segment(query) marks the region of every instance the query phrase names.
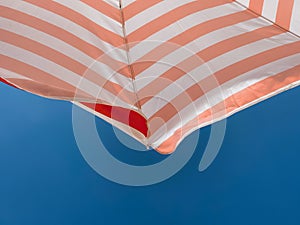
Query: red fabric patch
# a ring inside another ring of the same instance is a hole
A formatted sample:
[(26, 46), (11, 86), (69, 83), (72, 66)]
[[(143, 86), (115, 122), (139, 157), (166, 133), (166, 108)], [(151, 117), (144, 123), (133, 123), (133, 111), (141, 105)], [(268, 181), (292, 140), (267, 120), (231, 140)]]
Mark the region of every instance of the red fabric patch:
[(146, 138), (148, 133), (147, 121), (142, 115), (135, 111), (120, 107), (106, 105), (102, 104), (84, 103), (80, 102), (84, 105), (96, 111), (97, 112), (102, 114), (117, 121), (125, 124), (137, 130), (142, 133)]

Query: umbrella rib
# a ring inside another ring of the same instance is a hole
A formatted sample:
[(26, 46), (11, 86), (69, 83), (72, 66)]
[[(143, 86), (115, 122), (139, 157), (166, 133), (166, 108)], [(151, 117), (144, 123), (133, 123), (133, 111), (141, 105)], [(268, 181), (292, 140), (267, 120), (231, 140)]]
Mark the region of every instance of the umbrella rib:
[(125, 24), (125, 20), (123, 8), (122, 0), (119, 0), (119, 4), (120, 14), (122, 26), (123, 35), (125, 51), (126, 51), (127, 63), (130, 74), (130, 76), (132, 84), (135, 97), (135, 105), (140, 115), (144, 117), (146, 121), (147, 130), (146, 145), (148, 149), (150, 146), (148, 142), (149, 132), (149, 128), (148, 121), (146, 116), (142, 111), (142, 109), (139, 97), (138, 96), (137, 89), (135, 83), (135, 74), (131, 58), (129, 53), (130, 49)]
[(279, 23), (274, 22), (268, 18), (264, 16), (263, 15), (258, 13), (241, 3), (237, 1), (234, 2), (236, 3), (242, 7), (250, 11), (258, 17), (261, 17), (273, 24), (275, 26), (285, 31), (298, 38), (300, 38), (300, 35), (297, 34), (285, 28), (278, 24)]

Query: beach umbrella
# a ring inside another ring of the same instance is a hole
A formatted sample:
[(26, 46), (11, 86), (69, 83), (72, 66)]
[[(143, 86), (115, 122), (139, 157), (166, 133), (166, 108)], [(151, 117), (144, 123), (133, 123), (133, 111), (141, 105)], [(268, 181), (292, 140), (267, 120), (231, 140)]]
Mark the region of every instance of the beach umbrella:
[(142, 143), (162, 153), (172, 153), (183, 139), (195, 130), (227, 117), (254, 104), (298, 85), (300, 78), (300, 0), (242, 0), (238, 1), (222, 0), (117, 0), (84, 0), (80, 1), (66, 0), (0, 0), (0, 80), (15, 87), (44, 97), (69, 101), (83, 108), (114, 125)]

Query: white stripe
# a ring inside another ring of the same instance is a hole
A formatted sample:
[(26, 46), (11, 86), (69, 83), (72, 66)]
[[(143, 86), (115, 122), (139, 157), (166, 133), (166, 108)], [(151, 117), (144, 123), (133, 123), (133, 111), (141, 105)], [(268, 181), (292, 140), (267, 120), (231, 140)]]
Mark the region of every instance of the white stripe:
[(41, 70), (49, 74), (52, 76), (57, 78), (91, 95), (96, 98), (101, 97), (104, 101), (111, 102), (116, 99), (116, 104), (123, 106), (128, 107), (128, 104), (124, 102), (106, 90), (102, 88), (94, 83), (63, 67), (53, 62), (39, 56), (33, 53), (17, 47), (4, 42), (0, 42), (1, 46), (0, 50), (0, 54), (10, 57), (32, 66)]
[[(243, 60), (260, 53), (286, 44), (291, 43), (299, 41), (288, 33), (284, 33), (273, 37), (257, 41), (252, 43), (233, 50), (209, 61), (209, 62), (200, 66), (167, 87), (163, 91), (143, 105), (142, 109), (148, 119), (151, 117), (158, 111), (154, 111), (155, 107), (159, 109), (163, 107), (174, 98), (182, 93), (178, 91), (178, 86), (185, 90), (200, 81), (216, 72), (221, 70), (242, 60)], [(164, 101), (157, 101), (156, 98), (160, 99), (164, 99)], [(207, 66), (211, 66), (208, 70)], [(191, 82), (191, 78), (192, 78), (194, 82)]]
[(296, 34), (300, 36), (300, 0), (294, 0), (294, 5), (291, 19), (290, 30)]
[[(254, 105), (274, 96), (283, 92), (291, 89), (296, 87), (300, 85), (300, 81), (298, 80), (296, 81), (291, 83), (268, 94), (254, 100), (244, 105), (224, 114), (214, 115), (212, 119), (206, 122), (199, 124), (197, 124), (193, 123), (191, 128), (191, 125), (188, 130), (185, 128), (184, 134), (180, 136), (176, 141), (175, 150), (179, 143), (180, 144), (182, 140), (194, 131), (201, 128), (212, 124), (213, 123), (223, 120), (236, 113)], [(151, 147), (156, 148), (164, 142), (167, 140), (162, 140), (160, 143), (155, 146), (151, 144)], [(189, 124), (186, 124), (182, 126), (185, 126)], [(173, 135), (169, 136), (170, 137)]]
[(231, 96), (230, 95), (230, 92), (235, 94), (236, 93), (254, 84), (267, 78), (288, 70), (296, 66), (300, 66), (300, 53), (299, 53), (283, 58), (279, 59), (270, 63), (257, 68), (239, 76), (223, 84), (222, 87), (223, 90), (228, 92), (227, 97)]
[[(137, 90), (139, 91), (153, 81), (159, 76), (166, 72), (172, 66), (176, 65), (191, 56), (196, 55), (196, 53), (205, 49), (217, 43), (241, 34), (249, 32), (262, 27), (271, 25), (258, 18), (255, 18), (250, 20), (246, 21), (211, 32), (191, 42), (168, 55), (161, 59), (160, 62), (163, 62), (165, 64), (159, 63), (155, 64), (150, 67), (138, 75), (136, 81)], [(142, 78), (147, 77), (147, 80)], [(201, 59), (199, 61), (201, 64)], [(151, 74), (151, 76), (148, 75)]]
[(119, 9), (119, 0), (104, 0), (104, 2), (105, 2), (118, 9)]
[[(76, 48), (52, 36), (47, 34), (28, 26), (5, 18), (1, 18), (0, 29), (3, 29), (30, 39), (42, 44), (59, 52), (82, 64), (88, 68), (101, 76), (105, 79), (109, 79), (110, 81), (120, 85), (126, 87), (126, 90), (133, 92), (133, 87), (128, 85), (129, 81), (131, 84), (131, 79), (128, 78), (118, 73), (114, 70), (105, 64), (101, 62), (101, 58), (96, 61), (92, 58), (87, 55)], [(126, 54), (123, 50), (121, 53), (118, 49), (114, 49), (118, 54), (126, 60)], [(107, 55), (113, 55), (108, 52)]]
[(249, 7), (250, 3), (250, 0), (239, 0), (236, 2), (238, 2), (245, 6), (245, 7)]
[[(44, 9), (28, 3), (24, 1), (14, 0), (9, 1), (1, 2), (1, 5), (14, 9), (32, 16), (36, 18), (40, 19), (48, 23), (50, 23), (65, 30), (79, 38), (84, 41), (96, 47), (104, 52), (109, 51), (115, 47), (106, 42), (102, 40), (97, 36), (86, 29), (71, 21), (61, 16)], [(126, 63), (126, 59), (125, 61), (124, 58), (120, 58), (119, 55), (115, 55), (114, 58), (119, 61)], [(51, 20), (48, 19), (51, 18)]]
[(276, 21), (276, 17), (277, 11), (279, 0), (264, 0), (263, 8), (262, 13), (263, 16), (270, 20), (274, 22)]
[(135, 0), (121, 0), (122, 2), (122, 4), (123, 8), (124, 8), (137, 1)]
[[(178, 113), (183, 116), (180, 118), (183, 119), (178, 126), (178, 115), (176, 115), (167, 122), (167, 126), (171, 126), (173, 128), (166, 134), (162, 134), (162, 132), (165, 132), (164, 128), (158, 129), (151, 137), (149, 141), (151, 143), (153, 140), (152, 147), (157, 147), (163, 142), (173, 135), (173, 131), (175, 131), (181, 128), (187, 124), (191, 120), (196, 117), (196, 115), (190, 115), (192, 111), (193, 112), (194, 107), (197, 109), (197, 115), (199, 115), (207, 110), (220, 103), (229, 97), (245, 89), (250, 86), (263, 80), (288, 70), (296, 66), (300, 65), (300, 53), (294, 55), (283, 58), (260, 67), (246, 73), (225, 83), (218, 89), (214, 89), (207, 93), (193, 102), (193, 106), (189, 105), (187, 106)], [(220, 96), (220, 89), (222, 90), (222, 96)], [(202, 127), (200, 123), (198, 127)], [(209, 102), (206, 100), (209, 99)], [(187, 115), (191, 116), (189, 117)]]
[(67, 7), (80, 14), (99, 25), (100, 26), (112, 32), (121, 36), (123, 35), (122, 27), (121, 23), (118, 22), (109, 17), (95, 9), (84, 3), (80, 1), (68, 0), (55, 0), (55, 2), (59, 2), (58, 3)]
[(11, 79), (13, 78), (18, 79), (31, 80), (31, 79), (21, 75), (5, 69), (4, 68), (0, 68), (0, 77), (4, 78), (5, 79)]
[[(195, 26), (208, 21), (224, 16), (239, 12), (245, 10), (233, 3), (229, 3), (222, 5), (218, 6), (199, 11), (181, 19), (152, 35), (136, 45), (130, 49), (130, 54), (133, 61), (136, 61), (141, 58), (155, 48), (176, 36)], [(178, 24), (182, 24), (180, 28)], [(172, 43), (169, 44), (172, 45)]]
[(126, 22), (126, 31), (128, 35), (137, 30), (148, 23), (173, 10), (181, 6), (191, 2), (194, 2), (194, 0), (165, 0), (147, 9), (131, 18), (127, 21)]

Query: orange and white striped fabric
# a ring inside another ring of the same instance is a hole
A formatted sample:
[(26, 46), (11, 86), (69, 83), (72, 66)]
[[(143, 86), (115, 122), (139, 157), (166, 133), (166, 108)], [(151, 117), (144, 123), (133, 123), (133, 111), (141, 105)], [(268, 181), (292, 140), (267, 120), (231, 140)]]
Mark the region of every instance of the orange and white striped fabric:
[(300, 0), (241, 0), (237, 1), (225, 0), (104, 0), (84, 0), (80, 1), (66, 0), (0, 0), (0, 80), (13, 86), (45, 97), (70, 101), (111, 123), (146, 145), (152, 147), (162, 153), (172, 153), (183, 138), (193, 131), (230, 115), (276, 94), (298, 85), (300, 77)]
[(237, 1), (254, 12), (275, 23), (282, 28), (292, 32), (297, 35), (300, 35), (300, 1), (298, 0), (242, 0), (237, 0)]

